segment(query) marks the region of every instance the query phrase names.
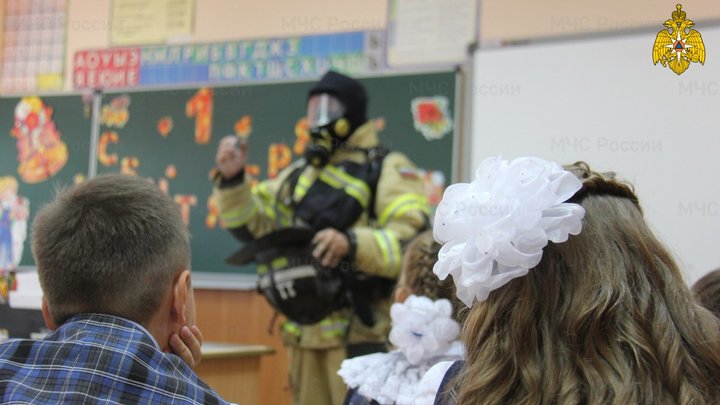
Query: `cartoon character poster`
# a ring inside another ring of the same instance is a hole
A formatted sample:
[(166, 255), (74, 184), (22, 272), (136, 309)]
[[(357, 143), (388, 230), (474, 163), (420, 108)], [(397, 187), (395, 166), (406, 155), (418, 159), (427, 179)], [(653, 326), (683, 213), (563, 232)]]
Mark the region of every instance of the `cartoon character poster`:
[(41, 98), (33, 96), (22, 98), (15, 108), (14, 125), (10, 134), (17, 139), (18, 160), (19, 162), (18, 173), (23, 181), (27, 183), (38, 183), (46, 180), (60, 171), (68, 160), (68, 149), (66, 145), (61, 139), (61, 134), (57, 129), (52, 118), (53, 109), (45, 104)]
[(18, 195), (18, 182), (13, 176), (4, 176), (0, 178), (0, 270), (6, 270), (15, 269), (18, 265), (22, 257), (24, 243), (27, 235), (27, 221), (29, 213), (29, 203), (27, 199)]

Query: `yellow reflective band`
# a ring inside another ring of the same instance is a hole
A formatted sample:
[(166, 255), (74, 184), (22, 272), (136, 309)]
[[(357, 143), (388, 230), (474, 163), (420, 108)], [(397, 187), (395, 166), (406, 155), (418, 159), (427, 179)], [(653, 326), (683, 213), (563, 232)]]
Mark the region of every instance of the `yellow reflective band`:
[(279, 257), (272, 260), (270, 265), (272, 269), (277, 270), (287, 268), (288, 264), (288, 261), (286, 257)]
[(342, 336), (344, 335), (349, 324), (349, 322), (347, 319), (337, 320), (332, 320), (328, 318), (324, 318), (320, 323), (320, 332), (323, 337), (329, 337)]
[(262, 182), (257, 184), (254, 190), (258, 196), (259, 196), (264, 199), (273, 199), (272, 195), (270, 194), (266, 183)]
[[(344, 171), (334, 166), (330, 165), (327, 168), (329, 173), (338, 178), (346, 184), (346, 191), (350, 195), (355, 196), (361, 203), (365, 208), (368, 203), (371, 192), (369, 186), (363, 181), (350, 175)], [(351, 191), (347, 191), (347, 187), (350, 187)]]
[(333, 177), (326, 172), (322, 172), (321, 174), (320, 172), (319, 179), (321, 180), (332, 187), (336, 189), (342, 189), (343, 185), (341, 181)]
[(279, 257), (272, 260), (269, 267), (267, 264), (258, 264), (256, 267), (256, 272), (261, 275), (267, 273), (268, 269), (271, 268), (275, 270), (279, 270), (282, 269), (287, 268), (288, 262), (287, 257)]
[(377, 231), (373, 231), (374, 236), (382, 253), (386, 276), (393, 277), (399, 273), (401, 261), (401, 250), (399, 241), (393, 232), (388, 230), (381, 230)]
[(294, 191), (294, 201), (298, 201), (302, 200), (307, 193), (312, 184), (312, 180), (306, 175), (301, 175)]
[(286, 205), (282, 203), (280, 203), (277, 205), (278, 211), (282, 214), (288, 216), (289, 216), (292, 214), (290, 208)]
[(430, 211), (427, 197), (423, 195), (413, 194), (406, 194), (397, 198), (383, 210), (378, 219), (378, 224), (383, 227), (389, 220), (399, 217), (412, 210), (419, 210), (428, 215)]
[(263, 182), (258, 184), (254, 190), (254, 197), (258, 200), (257, 203), (262, 205), (262, 209), (267, 217), (274, 220), (276, 216), (273, 207), (275, 200), (274, 196), (270, 193), (267, 187), (266, 183)]
[(221, 219), (226, 228), (231, 229), (241, 227), (247, 224), (257, 211), (257, 204), (253, 201), (249, 201), (248, 203), (241, 207), (221, 214)]
[(275, 213), (271, 205), (269, 204), (263, 204), (263, 209), (265, 213), (269, 218), (274, 220), (275, 218)]
[(281, 224), (286, 225), (290, 225), (290, 224), (292, 220), (292, 212), (289, 207), (288, 207), (282, 203), (277, 205), (277, 211), (279, 212), (280, 216), (279, 221), (280, 219)]
[(277, 204), (277, 213), (276, 210), (276, 199), (274, 195), (270, 193), (266, 183), (259, 183), (254, 192), (254, 197), (259, 200), (258, 203), (262, 205), (265, 215), (272, 220), (275, 220), (279, 211), (280, 216), (279, 221), (281, 224), (286, 226), (291, 224), (292, 220), (292, 213), (289, 207), (281, 203)]
[(282, 325), (283, 330), (287, 332), (296, 336), (301, 336), (301, 329), (299, 325), (293, 322), (289, 321), (285, 321)]
[(319, 179), (334, 188), (338, 189), (342, 189), (349, 195), (357, 200), (363, 208), (366, 208), (369, 202), (370, 190), (367, 184), (361, 180), (353, 177), (341, 170), (331, 165), (327, 165), (320, 174)]

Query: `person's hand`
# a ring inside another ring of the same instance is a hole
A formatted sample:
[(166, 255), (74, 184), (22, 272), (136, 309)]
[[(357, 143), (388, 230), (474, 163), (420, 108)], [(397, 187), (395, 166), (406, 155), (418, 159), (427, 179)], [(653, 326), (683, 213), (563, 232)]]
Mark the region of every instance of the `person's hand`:
[(315, 246), (313, 253), (314, 258), (320, 261), (323, 266), (328, 267), (336, 267), (340, 262), (350, 251), (350, 243), (345, 234), (332, 228), (325, 228), (315, 234), (312, 242)]
[(203, 337), (199, 328), (195, 325), (191, 326), (183, 326), (179, 333), (172, 334), (170, 338), (170, 348), (174, 354), (178, 355), (183, 361), (191, 367), (197, 366), (200, 362), (202, 358), (201, 346), (203, 341)]
[(234, 135), (228, 135), (221, 139), (216, 155), (216, 164), (219, 171), (225, 179), (231, 179), (243, 169), (247, 157), (248, 145), (246, 141), (241, 141)]

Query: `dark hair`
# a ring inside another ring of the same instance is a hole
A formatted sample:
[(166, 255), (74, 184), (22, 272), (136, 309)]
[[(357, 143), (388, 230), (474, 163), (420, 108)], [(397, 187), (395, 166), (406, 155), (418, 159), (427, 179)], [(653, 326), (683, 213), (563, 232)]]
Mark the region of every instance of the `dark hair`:
[(41, 284), (53, 320), (59, 325), (72, 315), (84, 312), (95, 312), (116, 315), (141, 323), (146, 322), (159, 308), (161, 300), (178, 272), (188, 268), (190, 261), (190, 250), (187, 230), (173, 201), (145, 179), (117, 174), (100, 176), (58, 193), (55, 200), (39, 210), (32, 227), (32, 246)]

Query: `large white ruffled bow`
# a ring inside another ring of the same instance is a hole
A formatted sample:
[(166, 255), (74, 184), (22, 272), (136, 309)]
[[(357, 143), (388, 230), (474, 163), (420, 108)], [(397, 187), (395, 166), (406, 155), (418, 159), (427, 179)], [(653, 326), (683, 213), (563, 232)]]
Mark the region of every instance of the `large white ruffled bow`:
[(426, 359), (440, 355), (445, 352), (458, 337), (460, 328), (458, 323), (452, 319), (452, 305), (448, 299), (440, 299), (433, 301), (427, 297), (411, 295), (402, 303), (394, 303), (391, 307), (390, 313), (393, 326), (389, 335), (390, 342), (403, 352), (410, 364), (417, 364)]
[(517, 277), (523, 276), (540, 262), (543, 249), (549, 241), (556, 243), (566, 242), (569, 234), (576, 235), (581, 231), (581, 221), (586, 211), (579, 205), (565, 202), (581, 188), (582, 184), (576, 176), (555, 163), (532, 157), (518, 158), (510, 162), (499, 157), (485, 159), (477, 169), (474, 182), (453, 184), (447, 188), (437, 209), (434, 222), (434, 238), (443, 244), (433, 271), (441, 280), (451, 275), (456, 286), (458, 298), (468, 306), (472, 305), (474, 299), (484, 301), (491, 292)]

